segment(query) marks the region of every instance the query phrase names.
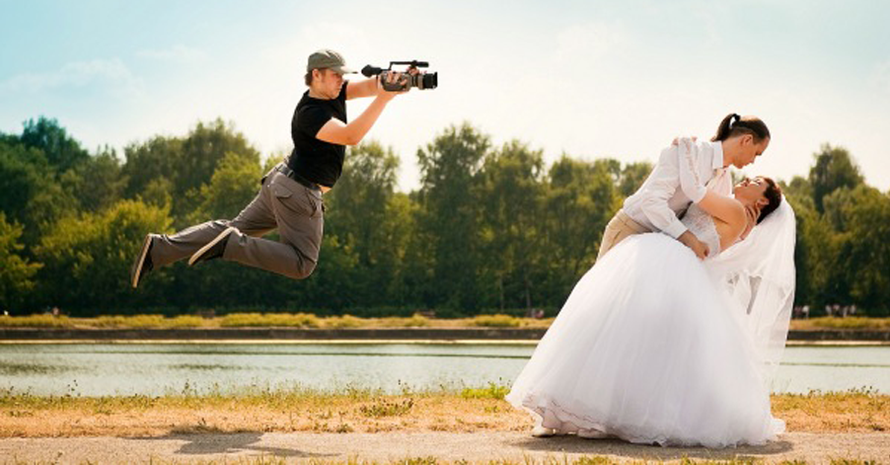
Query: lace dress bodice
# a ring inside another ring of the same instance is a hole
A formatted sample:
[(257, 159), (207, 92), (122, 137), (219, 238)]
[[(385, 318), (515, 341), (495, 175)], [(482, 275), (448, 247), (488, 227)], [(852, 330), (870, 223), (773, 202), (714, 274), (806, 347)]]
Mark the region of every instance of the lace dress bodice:
[(700, 241), (708, 245), (710, 252), (708, 257), (714, 257), (721, 251), (720, 244), (720, 237), (717, 231), (713, 218), (696, 204), (692, 204), (681, 221)]

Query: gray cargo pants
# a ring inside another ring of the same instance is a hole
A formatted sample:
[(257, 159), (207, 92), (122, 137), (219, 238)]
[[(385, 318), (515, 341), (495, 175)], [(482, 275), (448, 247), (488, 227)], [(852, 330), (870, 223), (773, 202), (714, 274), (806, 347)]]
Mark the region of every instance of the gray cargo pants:
[[(323, 204), (321, 191), (307, 188), (273, 168), (263, 179), (261, 190), (249, 205), (242, 210), (234, 220), (215, 220), (191, 227), (171, 235), (159, 235), (154, 238), (150, 258), (155, 269), (189, 257), (231, 225), (238, 229), (228, 239), (222, 259), (278, 273), (294, 279), (303, 279), (310, 275), (317, 264), (323, 231)], [(282, 242), (259, 238), (277, 228)]]

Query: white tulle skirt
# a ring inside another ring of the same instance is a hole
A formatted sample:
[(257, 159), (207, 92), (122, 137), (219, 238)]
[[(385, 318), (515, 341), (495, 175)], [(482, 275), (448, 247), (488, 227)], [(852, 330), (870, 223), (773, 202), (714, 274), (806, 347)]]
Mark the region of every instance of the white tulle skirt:
[(596, 430), (635, 443), (670, 445), (700, 445), (717, 448), (745, 444), (763, 444), (784, 430), (784, 422), (771, 417), (769, 391), (758, 372), (751, 341), (723, 292), (711, 279), (704, 264), (684, 245), (662, 234), (633, 235), (614, 248), (583, 276), (506, 397), (514, 406), (528, 410), (542, 426), (566, 432)]

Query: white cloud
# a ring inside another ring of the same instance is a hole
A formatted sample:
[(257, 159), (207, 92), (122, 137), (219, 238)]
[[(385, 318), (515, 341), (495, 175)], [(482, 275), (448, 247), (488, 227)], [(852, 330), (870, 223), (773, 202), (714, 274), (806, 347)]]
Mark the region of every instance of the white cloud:
[(179, 63), (189, 63), (203, 60), (207, 58), (207, 53), (201, 50), (184, 46), (180, 44), (168, 49), (153, 49), (138, 51), (137, 56), (144, 58), (161, 61), (165, 61)]
[(94, 60), (68, 63), (58, 70), (44, 73), (25, 73), (14, 76), (0, 83), (0, 92), (17, 93), (21, 92), (38, 93), (63, 88), (83, 88), (93, 85), (108, 86), (113, 93), (123, 96), (137, 96), (142, 95), (143, 84), (119, 58), (108, 60), (98, 59)]

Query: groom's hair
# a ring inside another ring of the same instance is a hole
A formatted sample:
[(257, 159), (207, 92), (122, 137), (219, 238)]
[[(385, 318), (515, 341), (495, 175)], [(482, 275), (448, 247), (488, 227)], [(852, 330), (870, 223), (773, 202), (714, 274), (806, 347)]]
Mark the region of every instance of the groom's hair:
[(764, 191), (764, 195), (769, 203), (761, 208), (760, 214), (757, 220), (757, 224), (761, 223), (767, 216), (778, 208), (782, 200), (782, 189), (773, 179), (766, 177), (761, 178), (767, 182), (767, 189)]
[(763, 140), (771, 137), (769, 130), (763, 121), (756, 117), (752, 116), (740, 116), (737, 114), (733, 113), (728, 115), (721, 121), (716, 134), (711, 140), (712, 142), (723, 141), (738, 134), (753, 134), (756, 143), (762, 142)]

